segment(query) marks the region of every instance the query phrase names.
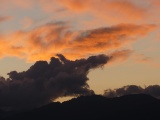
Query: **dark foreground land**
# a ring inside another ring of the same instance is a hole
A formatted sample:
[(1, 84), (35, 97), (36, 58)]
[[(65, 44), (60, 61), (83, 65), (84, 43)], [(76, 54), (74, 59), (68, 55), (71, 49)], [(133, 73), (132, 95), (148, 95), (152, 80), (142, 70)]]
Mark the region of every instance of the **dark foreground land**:
[(76, 98), (73, 99), (66, 102), (61, 103), (57, 102), (54, 102), (43, 107), (28, 111), (15, 112), (15, 113), (12, 111), (8, 112), (0, 111), (0, 120), (125, 120), (147, 120), (145, 119), (152, 120), (160, 120), (160, 100), (157, 99), (148, 95), (142, 94), (138, 94), (134, 95), (128, 95), (120, 97), (114, 98), (106, 98), (102, 96), (97, 95), (89, 96), (83, 96)]

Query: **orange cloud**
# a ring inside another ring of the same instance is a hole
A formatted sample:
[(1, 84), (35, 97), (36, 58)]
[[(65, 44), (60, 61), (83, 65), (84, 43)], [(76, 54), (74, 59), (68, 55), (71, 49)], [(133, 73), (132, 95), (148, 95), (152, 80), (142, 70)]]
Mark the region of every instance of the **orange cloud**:
[(151, 3), (155, 6), (160, 6), (160, 1), (158, 0), (150, 0)]
[(72, 46), (72, 48), (69, 48), (68, 51), (73, 53), (76, 52), (84, 52), (89, 54), (92, 53), (97, 53), (106, 51), (111, 50), (117, 49), (123, 46), (135, 41), (139, 35), (145, 35), (151, 30), (153, 30), (154, 26), (150, 25), (142, 25), (124, 24), (120, 24), (120, 25), (109, 27), (111, 28), (103, 28), (92, 30), (82, 33), (82, 35), (78, 37), (80, 38), (75, 39), (74, 43)]
[[(51, 12), (57, 15), (54, 16), (63, 16), (63, 18), (67, 18), (69, 16), (65, 16), (66, 13), (70, 13), (68, 14), (74, 13), (74, 15), (81, 16), (85, 19), (86, 15), (86, 14), (90, 16), (92, 20), (89, 21), (89, 23), (93, 22), (93, 23), (98, 19), (102, 20), (105, 24), (110, 25), (112, 25), (122, 23), (132, 23), (136, 24), (145, 23), (154, 23), (159, 21), (159, 17), (159, 12), (157, 12), (159, 7), (157, 7), (159, 4), (159, 0), (148, 0), (147, 2), (144, 0), (136, 3), (143, 3), (144, 1), (144, 5), (140, 4), (136, 4), (135, 0), (84, 0), (86, 1), (80, 0), (16, 0), (8, 1), (2, 0), (0, 1), (1, 5), (0, 3), (1, 10), (3, 8), (7, 9), (16, 8), (26, 9), (36, 7), (39, 9), (38, 7), (42, 7), (40, 8), (44, 10), (44, 12)], [(66, 12), (57, 13), (58, 10), (63, 10)], [(102, 26), (102, 24), (100, 23), (95, 23), (97, 24)], [(49, 16), (51, 17), (53, 14)], [(158, 20), (154, 20), (154, 19), (158, 19)]]
[[(142, 1), (134, 0), (84, 0), (86, 1), (80, 0), (41, 0), (38, 2), (44, 11), (55, 12), (55, 10), (62, 9), (69, 13), (71, 12), (77, 15), (84, 17), (85, 16), (82, 16), (87, 14), (92, 17), (92, 20), (89, 21), (89, 25), (92, 21), (93, 23), (98, 19), (99, 19), (108, 25), (112, 25), (122, 23), (131, 23), (135, 24), (154, 23), (159, 23), (160, 18), (158, 16), (160, 15), (159, 10), (160, 3), (159, 0), (140, 0)], [(62, 12), (60, 15), (64, 15)], [(99, 26), (103, 24), (99, 23)]]
[(59, 0), (59, 3), (72, 10), (80, 11), (85, 10), (89, 7), (92, 2), (91, 0), (82, 1), (80, 0)]
[[(159, 0), (147, 0), (149, 1), (144, 0), (139, 2), (136, 2), (140, 4), (136, 4), (135, 0), (84, 0), (86, 1), (80, 0), (14, 0), (8, 1), (4, 0), (0, 0), (0, 5), (1, 9), (3, 8), (7, 9), (16, 8), (26, 9), (37, 6), (41, 6), (44, 11), (53, 12), (60, 9), (66, 10), (78, 13), (78, 12), (87, 13), (94, 16), (96, 20), (98, 18), (99, 18), (104, 20), (106, 23), (111, 24), (123, 23), (124, 21), (128, 23), (147, 23), (151, 21), (147, 18), (149, 18), (152, 16), (157, 17), (158, 12), (157, 12), (159, 5)], [(143, 3), (144, 1), (144, 4), (143, 5), (139, 3)], [(150, 11), (154, 11), (154, 13), (152, 12)], [(152, 23), (154, 22), (152, 19)], [(155, 10), (156, 8), (156, 12)]]
[(140, 22), (145, 21), (145, 19), (144, 19), (147, 15), (148, 9), (144, 7), (136, 5), (135, 3), (130, 0), (120, 1), (122, 0), (84, 0), (86, 1), (78, 0), (59, 0), (58, 2), (66, 8), (67, 8), (72, 11), (88, 13), (92, 14), (92, 15), (97, 17), (95, 18), (101, 18), (105, 20), (106, 22), (111, 23), (121, 23), (125, 21), (126, 22), (130, 23), (130, 22), (134, 23), (139, 21)]
[[(65, 24), (61, 22), (57, 23), (52, 23), (41, 26), (29, 31), (18, 31), (12, 34), (0, 36), (0, 48), (2, 52), (0, 53), (0, 57), (11, 56), (15, 56), (25, 58), (29, 61), (33, 61), (41, 59), (44, 60), (48, 59), (58, 53), (64, 54), (66, 57), (72, 59), (84, 57), (94, 54), (112, 52), (123, 47), (128, 44), (130, 44), (135, 41), (152, 31), (153, 31), (156, 26), (152, 25), (142, 25), (124, 24), (103, 28), (95, 29), (82, 32), (74, 32), (70, 30), (70, 27)], [(118, 56), (118, 54), (122, 56), (124, 55), (122, 54), (131, 53), (127, 51), (122, 51), (118, 53), (112, 53), (112, 55)], [(122, 60), (126, 58), (124, 56)]]

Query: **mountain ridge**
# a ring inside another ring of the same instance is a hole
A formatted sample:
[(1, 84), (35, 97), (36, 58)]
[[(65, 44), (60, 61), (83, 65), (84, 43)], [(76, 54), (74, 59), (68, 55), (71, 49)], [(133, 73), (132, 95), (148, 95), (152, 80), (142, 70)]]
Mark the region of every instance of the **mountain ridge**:
[(71, 100), (60, 103), (61, 102), (54, 102), (44, 106), (28, 111), (23, 111), (23, 112), (12, 115), (3, 117), (2, 120), (24, 120), (41, 119), (48, 120), (52, 119), (59, 120), (63, 119), (72, 120), (77, 119), (75, 120), (85, 119), (94, 120), (115, 119), (126, 119), (128, 118), (129, 120), (136, 119), (151, 119), (155, 118), (159, 115), (160, 105), (160, 100), (153, 97), (149, 95), (143, 94), (135, 94), (133, 95), (127, 95), (119, 97), (113, 98), (107, 98), (103, 96), (100, 95), (82, 96), (75, 98), (71, 99)]

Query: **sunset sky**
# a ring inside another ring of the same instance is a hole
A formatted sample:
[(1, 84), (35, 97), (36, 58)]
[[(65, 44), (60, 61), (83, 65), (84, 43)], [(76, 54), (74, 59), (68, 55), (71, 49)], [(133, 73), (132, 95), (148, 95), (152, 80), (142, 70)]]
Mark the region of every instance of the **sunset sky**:
[(63, 54), (68, 60), (75, 60), (101, 54), (104, 54), (112, 58), (101, 68), (95, 69), (91, 69), (88, 76), (89, 80), (88, 82), (90, 89), (94, 90), (96, 94), (103, 94), (104, 90), (109, 88), (113, 89), (127, 85), (139, 85), (143, 87), (150, 85), (160, 84), (160, 8), (160, 0), (0, 0), (0, 75), (8, 79), (7, 73), (15, 70), (19, 72), (28, 70), (36, 61), (43, 60), (50, 61), (51, 56), (56, 57), (56, 54)]

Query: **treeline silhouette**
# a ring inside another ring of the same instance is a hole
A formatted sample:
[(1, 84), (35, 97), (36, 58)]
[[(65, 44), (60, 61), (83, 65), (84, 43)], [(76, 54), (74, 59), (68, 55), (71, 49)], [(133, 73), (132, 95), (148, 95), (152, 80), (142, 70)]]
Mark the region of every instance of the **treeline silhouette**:
[(127, 95), (119, 97), (111, 98), (107, 98), (100, 95), (83, 96), (77, 97), (79, 98), (74, 98), (68, 101), (66, 101), (62, 103), (58, 102), (54, 102), (39, 108), (34, 109), (26, 111), (8, 111), (6, 112), (2, 110), (0, 112), (0, 120), (86, 120), (84, 119), (91, 120), (118, 120), (116, 119), (122, 120), (126, 119), (127, 120), (147, 120), (145, 119), (155, 120), (159, 118), (160, 108), (160, 100), (153, 97), (149, 95), (143, 94), (135, 94), (131, 95)]

